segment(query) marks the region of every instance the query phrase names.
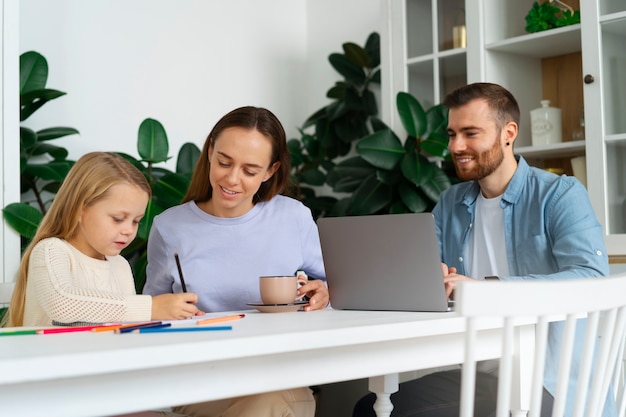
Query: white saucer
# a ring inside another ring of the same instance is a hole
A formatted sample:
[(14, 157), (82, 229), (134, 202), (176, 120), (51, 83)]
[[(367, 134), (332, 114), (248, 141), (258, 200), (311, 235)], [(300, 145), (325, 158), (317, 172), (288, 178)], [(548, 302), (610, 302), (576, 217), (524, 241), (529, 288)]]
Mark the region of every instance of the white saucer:
[(249, 303), (246, 305), (253, 307), (261, 312), (268, 313), (294, 312), (300, 309), (304, 305), (309, 303), (306, 301), (298, 301), (293, 303), (287, 304), (273, 304), (253, 303)]

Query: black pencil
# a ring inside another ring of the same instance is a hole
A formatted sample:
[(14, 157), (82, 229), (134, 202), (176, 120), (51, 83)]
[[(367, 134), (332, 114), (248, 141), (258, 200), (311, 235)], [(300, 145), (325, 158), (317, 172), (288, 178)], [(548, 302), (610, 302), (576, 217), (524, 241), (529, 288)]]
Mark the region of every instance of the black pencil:
[(186, 293), (187, 291), (186, 285), (184, 280), (183, 273), (179, 257), (178, 253), (175, 253), (174, 255), (176, 262), (179, 275), (183, 292)]

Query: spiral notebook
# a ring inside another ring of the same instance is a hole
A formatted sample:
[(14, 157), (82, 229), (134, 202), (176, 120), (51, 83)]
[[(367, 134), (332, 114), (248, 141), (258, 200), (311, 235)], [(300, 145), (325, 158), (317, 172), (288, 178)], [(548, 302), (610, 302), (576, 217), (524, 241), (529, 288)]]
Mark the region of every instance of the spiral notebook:
[(334, 309), (359, 310), (443, 312), (450, 310), (444, 287), (438, 243), (433, 215), (429, 213), (400, 214), (323, 218), (317, 221), (331, 305)]

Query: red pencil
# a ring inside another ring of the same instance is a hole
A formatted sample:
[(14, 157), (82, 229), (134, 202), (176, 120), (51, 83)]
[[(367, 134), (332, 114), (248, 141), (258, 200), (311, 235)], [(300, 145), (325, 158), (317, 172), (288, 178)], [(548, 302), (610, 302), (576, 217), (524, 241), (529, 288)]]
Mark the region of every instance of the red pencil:
[(50, 334), (65, 333), (85, 331), (90, 331), (96, 329), (101, 329), (116, 328), (120, 324), (108, 324), (104, 325), (94, 325), (84, 326), (64, 327), (60, 327), (43, 329), (35, 331), (38, 334)]

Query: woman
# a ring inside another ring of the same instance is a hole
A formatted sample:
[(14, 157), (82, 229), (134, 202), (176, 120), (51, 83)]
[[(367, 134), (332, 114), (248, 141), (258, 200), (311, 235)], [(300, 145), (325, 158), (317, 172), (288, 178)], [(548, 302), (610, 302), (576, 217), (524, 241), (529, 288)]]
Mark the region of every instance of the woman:
[[(325, 308), (328, 304), (328, 294), (317, 228), (309, 210), (297, 200), (284, 196), (290, 180), (290, 162), (284, 129), (274, 114), (264, 108), (242, 107), (229, 112), (215, 126), (207, 137), (183, 203), (168, 210), (155, 218), (148, 243), (147, 279), (144, 294), (178, 293), (182, 291), (174, 254), (178, 252), (188, 290), (198, 294), (198, 306), (201, 311), (212, 312), (248, 309), (247, 304), (260, 301), (258, 276), (291, 274), (300, 269), (313, 278), (299, 289), (299, 294), (306, 294), (309, 298), (305, 311)], [(179, 407), (175, 411), (195, 416), (313, 416), (315, 407), (310, 389), (299, 389)]]

